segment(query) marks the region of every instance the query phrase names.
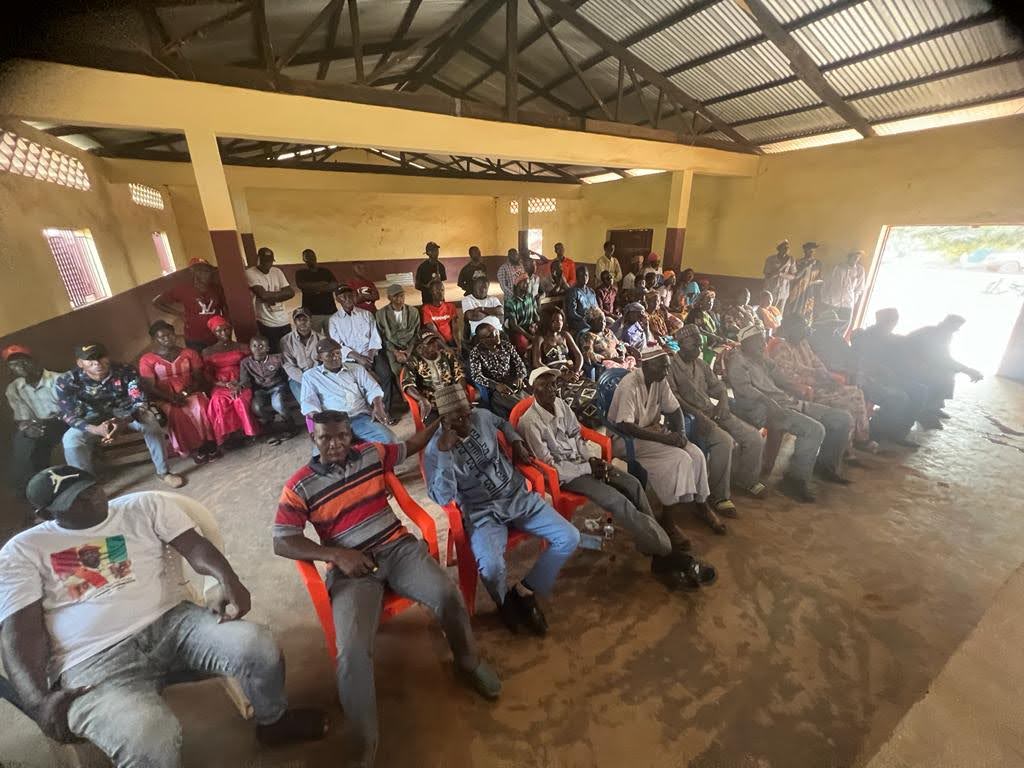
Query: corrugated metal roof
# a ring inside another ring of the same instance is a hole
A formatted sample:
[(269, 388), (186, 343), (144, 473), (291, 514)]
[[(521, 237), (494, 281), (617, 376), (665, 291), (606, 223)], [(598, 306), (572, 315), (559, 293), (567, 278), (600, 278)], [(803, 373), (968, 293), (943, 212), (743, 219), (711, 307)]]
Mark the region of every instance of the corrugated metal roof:
[(684, 61), (699, 57), (760, 33), (750, 16), (733, 2), (723, 2), (717, 4), (633, 45), (629, 50), (659, 71), (664, 71)]
[(724, 120), (731, 123), (811, 105), (821, 104), (821, 99), (801, 80), (792, 83), (758, 92), (747, 96), (729, 100), (715, 105), (714, 112)]
[(459, 52), (442, 68), (441, 73), (445, 82), (463, 88), (488, 69), (487, 65), (475, 57), (463, 52)]
[(735, 91), (768, 83), (791, 74), (788, 60), (771, 42), (765, 42), (674, 75), (671, 80), (693, 96), (702, 101)]
[(588, 0), (578, 11), (583, 17), (595, 24), (607, 34), (615, 39), (620, 41), (648, 26), (668, 17), (673, 13), (694, 4), (698, 0)]
[(1003, 95), (1018, 94), (1024, 90), (1024, 73), (1018, 62), (1000, 66), (904, 89), (886, 94), (853, 101), (855, 108), (871, 121), (895, 118), (926, 110), (955, 107), (987, 98), (995, 98)]
[(844, 127), (845, 123), (837, 114), (827, 107), (818, 109), (794, 115), (762, 121), (738, 128), (738, 133), (751, 140), (760, 142), (769, 141), (778, 138), (817, 133)]
[(882, 46), (942, 27), (989, 9), (987, 5), (976, 0), (915, 0), (900, 2), (889, 0), (871, 0), (854, 6), (794, 32), (793, 36), (817, 64), (821, 65), (877, 49)]
[(832, 0), (764, 0), (765, 4), (774, 16), (781, 22), (785, 24), (833, 5)]
[(826, 77), (841, 94), (848, 95), (883, 86), (956, 69), (963, 66), (992, 60), (1021, 49), (1020, 41), (1013, 39), (1001, 22), (993, 22), (876, 57), (826, 73)]

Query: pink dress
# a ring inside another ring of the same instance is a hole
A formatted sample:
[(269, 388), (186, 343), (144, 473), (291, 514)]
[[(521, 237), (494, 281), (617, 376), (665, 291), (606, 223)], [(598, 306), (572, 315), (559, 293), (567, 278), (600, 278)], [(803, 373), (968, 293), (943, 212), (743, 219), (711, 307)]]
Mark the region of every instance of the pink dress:
[[(256, 436), (259, 432), (259, 426), (250, 409), (252, 393), (248, 388), (242, 389), (237, 397), (232, 395), (229, 388), (214, 386), (211, 391), (207, 415), (218, 445), (222, 445), (228, 436), (240, 430), (247, 436)], [(241, 360), (250, 355), (249, 349), (237, 348), (231, 350), (208, 353), (204, 351), (204, 361), (207, 378), (212, 382), (227, 382), (239, 380)]]
[[(159, 401), (155, 404), (163, 411), (167, 418), (167, 431), (172, 450), (179, 456), (186, 456), (213, 439), (213, 431), (207, 418), (208, 398), (203, 392), (194, 392), (189, 395), (185, 404), (178, 405), (165, 401)], [(188, 388), (192, 381), (194, 373), (202, 370), (204, 364), (198, 353), (185, 347), (172, 362), (154, 352), (145, 353), (139, 360), (139, 370), (141, 377), (153, 380), (163, 393), (180, 393)]]

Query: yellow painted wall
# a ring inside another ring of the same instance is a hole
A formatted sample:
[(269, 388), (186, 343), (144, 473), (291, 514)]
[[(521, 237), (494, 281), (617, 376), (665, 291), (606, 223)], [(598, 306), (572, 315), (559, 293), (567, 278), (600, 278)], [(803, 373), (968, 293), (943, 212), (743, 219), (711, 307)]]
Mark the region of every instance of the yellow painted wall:
[(413, 259), (422, 257), (425, 243), (432, 239), (441, 245), (442, 257), (465, 256), (469, 245), (477, 243), (485, 253), (495, 253), (495, 200), (491, 197), (365, 193), (339, 190), (328, 191), (248, 189), (246, 198), (257, 247), (271, 247), (280, 263), (300, 263), (303, 248), (313, 248), (323, 261)]
[(757, 175), (749, 180), (699, 176), (695, 181), (683, 259), (699, 272), (744, 276), (760, 276), (764, 260), (781, 238), (788, 238), (796, 245), (811, 239), (821, 243), (820, 258), (827, 263), (838, 263), (849, 250), (862, 249), (871, 260), (884, 225), (1021, 224), (1024, 218), (1024, 117), (1012, 117), (763, 157)]
[(49, 227), (90, 230), (102, 262), (111, 291), (115, 295), (162, 276), (151, 235), (155, 231), (166, 231), (177, 265), (181, 268), (188, 260), (165, 189), (165, 209), (161, 211), (138, 206), (131, 200), (127, 183), (111, 184), (105, 180), (103, 161), (17, 121), (0, 122), (6, 129), (80, 159), (85, 166), (91, 182), (91, 190), (82, 191), (5, 172), (0, 174), (0, 336), (70, 312), (70, 304), (42, 230)]

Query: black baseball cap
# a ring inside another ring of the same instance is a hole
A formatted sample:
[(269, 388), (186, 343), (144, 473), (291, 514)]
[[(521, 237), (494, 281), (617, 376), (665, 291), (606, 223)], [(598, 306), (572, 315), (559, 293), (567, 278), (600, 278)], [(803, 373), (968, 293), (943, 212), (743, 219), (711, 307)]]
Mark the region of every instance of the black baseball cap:
[(354, 292), (355, 288), (347, 282), (341, 282), (335, 290), (335, 294), (338, 295), (348, 292)]
[(28, 483), (26, 489), (26, 497), (36, 511), (55, 513), (67, 511), (78, 496), (85, 490), (97, 484), (96, 478), (87, 471), (68, 465), (60, 465), (45, 469), (35, 474)]
[(293, 319), (299, 316), (305, 316), (308, 318), (312, 317), (311, 313), (306, 307), (300, 306), (293, 310), (291, 315)]
[(98, 360), (109, 355), (105, 346), (98, 342), (88, 342), (77, 346), (74, 349), (75, 358), (81, 360)]

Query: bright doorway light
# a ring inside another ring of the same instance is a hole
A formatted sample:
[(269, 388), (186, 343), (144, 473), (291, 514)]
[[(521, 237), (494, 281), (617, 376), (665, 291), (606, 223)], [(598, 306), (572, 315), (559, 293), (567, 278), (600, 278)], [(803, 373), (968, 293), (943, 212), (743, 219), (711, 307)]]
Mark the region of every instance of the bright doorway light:
[(908, 226), (889, 228), (883, 247), (862, 326), (873, 324), (876, 310), (893, 306), (899, 310), (900, 320), (895, 332), (904, 334), (926, 325), (938, 324), (947, 314), (960, 314), (967, 322), (953, 338), (951, 353), (955, 359), (988, 375), (997, 372), (1024, 301), (1024, 226)]

